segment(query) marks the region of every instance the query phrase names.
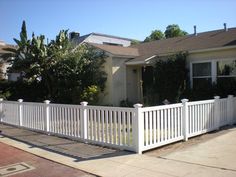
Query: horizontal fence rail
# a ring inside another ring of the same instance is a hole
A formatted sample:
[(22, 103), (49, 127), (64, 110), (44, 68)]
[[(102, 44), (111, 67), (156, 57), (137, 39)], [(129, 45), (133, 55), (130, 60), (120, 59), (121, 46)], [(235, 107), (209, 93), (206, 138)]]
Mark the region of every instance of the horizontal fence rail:
[(182, 103), (159, 106), (147, 107), (142, 107), (142, 104), (137, 104), (132, 108), (97, 106), (88, 106), (86, 102), (81, 102), (81, 105), (52, 104), (47, 100), (43, 103), (38, 103), (24, 102), (20, 98), (18, 102), (12, 101), (4, 101), (0, 97), (0, 121), (7, 124), (18, 126), (51, 134), (74, 138), (82, 141), (100, 145), (133, 151), (140, 153), (144, 151), (182, 140), (186, 141), (190, 138), (208, 132), (219, 129), (222, 126), (236, 124), (236, 97), (230, 95), (226, 98), (221, 99), (217, 96), (210, 100), (189, 102), (183, 98)]

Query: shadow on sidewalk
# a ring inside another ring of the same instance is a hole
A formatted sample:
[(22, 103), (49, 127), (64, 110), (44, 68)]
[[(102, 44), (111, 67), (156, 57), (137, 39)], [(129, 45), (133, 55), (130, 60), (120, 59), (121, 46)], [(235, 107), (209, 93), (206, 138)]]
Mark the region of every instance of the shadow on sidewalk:
[(62, 155), (70, 157), (76, 159), (73, 161), (77, 162), (97, 159), (113, 157), (134, 154), (133, 152), (125, 151), (103, 147), (95, 145), (88, 144), (66, 138), (53, 136), (24, 129), (25, 128), (20, 128), (3, 124), (0, 124), (1, 135), (4, 136), (0, 138), (2, 138), (6, 137), (17, 141), (22, 142), (30, 146), (30, 148), (38, 148)]

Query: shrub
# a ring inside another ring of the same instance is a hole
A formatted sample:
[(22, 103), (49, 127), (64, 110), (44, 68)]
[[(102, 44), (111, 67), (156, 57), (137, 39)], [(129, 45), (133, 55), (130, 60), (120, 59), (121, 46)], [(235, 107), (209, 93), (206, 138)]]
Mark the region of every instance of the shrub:
[(99, 88), (95, 85), (90, 85), (92, 86), (88, 86), (83, 92), (81, 96), (81, 98), (84, 102), (85, 101), (89, 102), (89, 104), (96, 104), (98, 102), (99, 96), (98, 98), (99, 94)]

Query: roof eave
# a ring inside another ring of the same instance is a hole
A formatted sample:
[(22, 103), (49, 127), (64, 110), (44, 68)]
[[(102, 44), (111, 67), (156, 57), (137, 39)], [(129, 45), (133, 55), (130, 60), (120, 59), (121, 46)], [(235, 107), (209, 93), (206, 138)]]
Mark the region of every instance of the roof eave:
[(126, 62), (126, 65), (146, 65), (150, 64), (152, 59), (156, 57), (156, 55), (152, 55), (154, 56), (149, 57), (142, 61), (130, 61)]
[(207, 52), (219, 50), (225, 50), (232, 49), (236, 48), (236, 45), (232, 46), (227, 46), (219, 47), (211, 48), (203, 49), (191, 50), (187, 53), (191, 54), (205, 52)]
[(114, 38), (119, 39), (130, 41), (135, 40), (137, 39), (133, 39), (121, 37), (112, 35), (105, 34), (92, 32), (91, 34), (90, 32), (90, 35), (94, 35), (101, 36)]

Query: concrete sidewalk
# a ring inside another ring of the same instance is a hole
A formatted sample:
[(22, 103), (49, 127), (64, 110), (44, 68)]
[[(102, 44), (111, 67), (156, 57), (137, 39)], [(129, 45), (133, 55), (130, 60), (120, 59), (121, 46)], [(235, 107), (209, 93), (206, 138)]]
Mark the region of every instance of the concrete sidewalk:
[[(191, 177), (207, 177), (211, 176), (218, 177), (229, 176), (236, 177), (236, 128), (228, 129), (225, 134), (221, 135), (202, 143), (172, 153), (157, 157), (148, 155), (141, 155), (133, 154), (123, 151), (117, 151), (109, 149), (102, 149), (107, 152), (107, 155), (101, 155), (96, 157), (78, 158), (75, 153), (74, 156), (56, 152), (57, 151), (50, 151), (39, 146), (34, 146), (14, 140), (10, 136), (9, 134), (0, 138), (0, 142), (13, 146), (36, 155), (61, 163), (74, 168), (80, 169), (87, 172), (101, 176), (125, 176), (129, 177), (134, 176), (139, 176), (182, 177), (188, 176)], [(4, 125), (0, 125), (0, 129), (4, 132), (11, 131), (5, 129), (16, 129)], [(46, 135), (45, 134), (43, 139), (51, 138)], [(67, 141), (67, 139), (60, 139), (60, 141)], [(26, 132), (30, 134), (30, 131)], [(25, 141), (27, 138), (25, 135)], [(91, 149), (93, 149), (92, 145)]]
[(112, 149), (94, 145), (82, 143), (77, 141), (74, 141), (70, 139), (62, 138), (54, 136), (49, 136), (45, 134), (40, 133), (21, 128), (0, 124), (0, 130), (2, 130), (2, 135), (18, 141), (23, 142), (29, 144), (32, 148), (36, 147), (49, 151), (54, 152), (74, 158), (78, 161), (80, 161), (97, 158), (101, 158), (118, 156), (123, 155), (130, 154), (129, 152), (117, 150), (118, 149)]

